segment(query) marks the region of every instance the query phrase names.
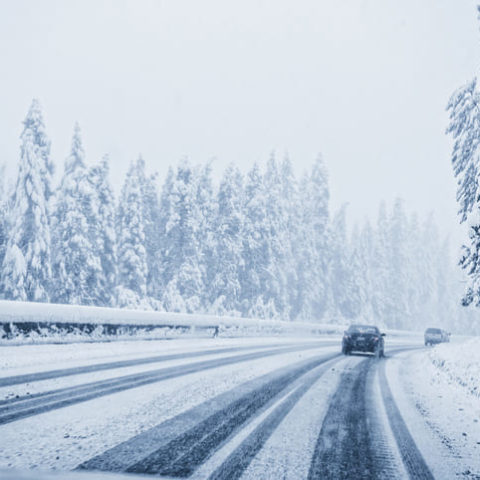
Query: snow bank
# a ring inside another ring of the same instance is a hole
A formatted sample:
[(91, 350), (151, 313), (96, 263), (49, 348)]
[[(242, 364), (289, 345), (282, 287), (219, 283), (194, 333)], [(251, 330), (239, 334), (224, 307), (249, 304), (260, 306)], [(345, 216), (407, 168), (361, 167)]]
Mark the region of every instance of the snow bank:
[(131, 336), (138, 338), (161, 338), (202, 332), (210, 335), (219, 334), (223, 336), (242, 336), (268, 334), (320, 334), (333, 333), (340, 334), (346, 326), (322, 324), (291, 322), (205, 315), (172, 313), (111, 308), (8, 301), (0, 301), (0, 336), (4, 341), (37, 342), (53, 340), (58, 341), (78, 341), (85, 337), (89, 340), (113, 338), (125, 338)]
[(475, 337), (456, 344), (442, 344), (435, 347), (428, 353), (428, 358), (435, 367), (446, 375), (447, 375), (450, 381), (465, 388), (470, 393), (480, 398), (480, 338)]

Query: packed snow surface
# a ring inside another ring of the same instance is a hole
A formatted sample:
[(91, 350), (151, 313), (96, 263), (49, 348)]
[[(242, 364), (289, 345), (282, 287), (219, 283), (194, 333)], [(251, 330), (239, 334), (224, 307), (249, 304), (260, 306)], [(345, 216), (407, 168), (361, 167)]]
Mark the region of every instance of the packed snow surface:
[(428, 463), (435, 478), (480, 478), (480, 338), (474, 338), (457, 343), (443, 344), (412, 353), (406, 353), (392, 359), (387, 364), (387, 373), (395, 398), (417, 444)]

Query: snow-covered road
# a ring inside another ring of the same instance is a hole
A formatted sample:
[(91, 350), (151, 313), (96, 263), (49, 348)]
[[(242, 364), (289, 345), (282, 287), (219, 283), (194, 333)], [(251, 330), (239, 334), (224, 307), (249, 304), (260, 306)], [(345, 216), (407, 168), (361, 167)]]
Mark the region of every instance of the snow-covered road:
[(316, 339), (294, 338), (223, 339), (122, 342), (107, 344), (12, 346), (0, 350), (0, 478), (29, 478), (24, 471), (36, 470), (32, 478), (38, 478), (39, 471), (69, 472), (59, 478), (90, 477), (91, 472), (113, 472), (123, 475), (151, 475), (168, 478), (213, 479), (420, 478), (480, 478), (480, 413), (478, 397), (436, 374), (435, 350), (424, 349), (419, 338), (400, 339), (387, 341), (387, 358), (379, 360), (367, 355), (340, 356), (338, 338), (325, 337)]

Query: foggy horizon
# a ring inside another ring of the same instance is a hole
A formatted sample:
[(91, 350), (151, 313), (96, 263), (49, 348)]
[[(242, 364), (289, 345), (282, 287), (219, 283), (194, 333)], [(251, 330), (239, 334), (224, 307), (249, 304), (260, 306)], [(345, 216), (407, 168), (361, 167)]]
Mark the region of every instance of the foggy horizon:
[(475, 53), (479, 38), (474, 2), (431, 1), (427, 2), (335, 2), (301, 2), (292, 10), (287, 2), (247, 2), (233, 8), (212, 0), (207, 8), (188, 2), (176, 5), (156, 2), (115, 2), (85, 2), (67, 5), (61, 2), (16, 2), (1, 19), (1, 51), (7, 76), (3, 76), (0, 152), (0, 163), (6, 163), (10, 176), (16, 176), (22, 121), (34, 96), (41, 102), (58, 180), (69, 152), (74, 122), (79, 121), (88, 164), (97, 162), (108, 153), (112, 163), (111, 179), (117, 194), (129, 165), (141, 153), (150, 171), (158, 171), (162, 180), (168, 168), (185, 156), (194, 164), (212, 160), (216, 179), (232, 161), (245, 173), (255, 161), (264, 164), (273, 151), (280, 160), (287, 152), (299, 176), (322, 153), (330, 175), (332, 211), (347, 203), (351, 224), (376, 217), (379, 201), (384, 200), (391, 205), (395, 196), (405, 199), (407, 209), (425, 215), (432, 210), (441, 228), (455, 239), (460, 235), (455, 198), (455, 184), (450, 163), (451, 141), (444, 133), (449, 119), (444, 109), (452, 92), (475, 73)]

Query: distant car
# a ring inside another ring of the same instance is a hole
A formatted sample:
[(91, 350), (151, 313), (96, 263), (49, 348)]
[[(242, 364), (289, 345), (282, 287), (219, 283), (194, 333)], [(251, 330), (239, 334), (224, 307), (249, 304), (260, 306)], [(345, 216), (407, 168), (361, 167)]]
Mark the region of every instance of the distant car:
[(378, 327), (370, 325), (351, 325), (344, 333), (342, 341), (342, 353), (347, 355), (353, 352), (369, 352), (374, 354), (379, 357), (384, 357), (384, 333), (380, 333)]
[(424, 337), (425, 345), (432, 345), (450, 341), (450, 333), (442, 329), (438, 328), (427, 328), (425, 332)]

